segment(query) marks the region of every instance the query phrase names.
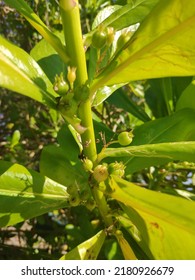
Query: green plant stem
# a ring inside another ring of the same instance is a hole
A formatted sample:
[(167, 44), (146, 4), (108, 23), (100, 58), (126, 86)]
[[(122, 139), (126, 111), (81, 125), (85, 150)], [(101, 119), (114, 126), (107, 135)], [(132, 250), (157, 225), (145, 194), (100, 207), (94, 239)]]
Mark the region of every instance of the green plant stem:
[[(62, 19), (64, 30), (66, 45), (66, 49), (68, 54), (70, 58), (70, 66), (76, 67), (76, 82), (77, 86), (82, 86), (87, 82), (88, 78), (86, 63), (85, 53), (83, 45), (81, 28), (80, 19), (79, 6), (77, 0), (61, 0), (60, 3)], [(96, 144), (95, 140), (93, 122), (92, 118), (91, 103), (89, 99), (79, 105), (79, 117), (81, 120), (81, 124), (88, 129), (81, 135), (81, 137), (84, 151), (84, 155), (94, 162), (97, 157)], [(105, 197), (102, 192), (101, 192), (95, 188), (93, 190), (94, 199), (95, 199), (101, 215), (108, 226), (108, 221), (106, 217), (108, 213), (108, 206)]]
[(106, 225), (109, 226), (113, 223), (112, 218), (108, 215), (109, 213), (109, 208), (104, 195), (103, 192), (99, 191), (95, 186), (92, 190), (93, 195), (97, 205), (100, 213), (103, 218)]
[[(78, 1), (74, 0), (61, 0), (60, 2), (61, 12), (64, 30), (66, 45), (67, 52), (70, 57), (70, 66), (76, 67), (76, 82), (77, 86), (83, 85), (87, 82), (88, 78), (85, 55), (82, 38), (82, 34), (80, 20), (80, 15), (79, 10)], [(95, 139), (92, 118), (91, 105), (90, 100), (86, 100), (85, 102), (81, 102), (79, 109), (79, 116), (81, 120), (83, 126), (88, 129), (81, 135), (83, 146), (85, 156), (94, 161), (97, 156)]]

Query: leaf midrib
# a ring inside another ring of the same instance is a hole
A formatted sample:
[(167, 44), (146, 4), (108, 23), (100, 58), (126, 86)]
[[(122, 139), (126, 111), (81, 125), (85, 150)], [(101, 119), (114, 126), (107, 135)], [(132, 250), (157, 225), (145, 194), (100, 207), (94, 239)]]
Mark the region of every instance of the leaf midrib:
[(64, 195), (54, 194), (49, 194), (33, 192), (30, 193), (25, 191), (17, 191), (9, 190), (1, 188), (0, 189), (0, 197), (3, 196), (14, 197), (25, 198), (29, 199), (30, 198), (39, 198), (37, 197), (48, 199), (46, 198), (53, 199), (59, 200), (58, 199), (64, 200), (68, 197), (68, 193), (66, 197), (65, 192)]

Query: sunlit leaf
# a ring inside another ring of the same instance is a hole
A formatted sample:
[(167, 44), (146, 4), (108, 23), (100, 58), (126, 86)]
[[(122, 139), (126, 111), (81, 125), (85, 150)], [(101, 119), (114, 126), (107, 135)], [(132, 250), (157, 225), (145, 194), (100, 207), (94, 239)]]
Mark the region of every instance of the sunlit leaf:
[(53, 32), (48, 29), (48, 28), (42, 21), (33, 11), (29, 5), (23, 0), (6, 0), (5, 2), (9, 5), (14, 8), (21, 13), (38, 32), (45, 38), (56, 51), (61, 57), (62, 59), (65, 63), (69, 61), (69, 58), (66, 52), (66, 50), (61, 41)]
[(18, 47), (9, 42), (1, 36), (0, 39), (0, 84), (1, 86), (29, 97), (35, 99), (35, 100), (48, 105), (55, 108), (56, 101), (55, 98), (57, 95), (54, 91), (51, 83), (40, 67), (33, 58), (24, 51)]
[(195, 8), (193, 0), (188, 0), (188, 6), (184, 0), (179, 1), (175, 0), (165, 0), (159, 2), (141, 24), (130, 40), (127, 47), (120, 52), (113, 60), (94, 81), (92, 85), (91, 91), (94, 92), (100, 87), (105, 85), (109, 86), (118, 83), (123, 83), (131, 81), (152, 78), (174, 76), (190, 76), (195, 74), (195, 57), (194, 53), (195, 47), (194, 31), (195, 27)]
[[(113, 8), (111, 16), (107, 17), (103, 22), (104, 26), (110, 26), (114, 28), (115, 30), (119, 30), (139, 22), (140, 23), (149, 13), (159, 0), (136, 0), (138, 1), (133, 1), (130, 3), (120, 7), (116, 5), (115, 12)], [(102, 13), (106, 13), (109, 7), (104, 10), (103, 9)]]
[(119, 88), (125, 84), (116, 84), (118, 85), (114, 85), (110, 87), (108, 87), (106, 86), (97, 90), (95, 97), (93, 101), (93, 106), (96, 106), (100, 104), (105, 100), (114, 92)]
[(116, 235), (116, 239), (117, 238), (119, 244), (124, 256), (125, 260), (137, 260), (137, 259), (132, 249), (127, 241), (122, 234), (120, 237), (120, 235)]
[[(129, 218), (135, 225), (141, 234), (139, 238), (144, 240), (155, 259), (195, 259), (195, 241), (194, 237), (195, 233), (195, 219), (194, 215), (195, 207), (195, 202), (181, 198), (149, 190), (139, 187), (118, 177), (112, 177), (110, 180), (110, 186), (112, 190), (109, 194), (110, 196), (118, 201), (123, 203), (123, 208)], [(141, 242), (137, 241), (139, 245), (142, 246)]]
[(106, 235), (104, 231), (102, 230), (95, 235), (89, 239), (84, 242), (80, 244), (75, 248), (69, 252), (65, 255), (60, 258), (60, 260), (96, 260), (102, 246), (104, 242)]
[(12, 164), (1, 160), (0, 165), (0, 227), (5, 226), (12, 225), (33, 217), (35, 217), (53, 210), (68, 206), (67, 200), (69, 196), (66, 191), (66, 187), (57, 183), (54, 181), (34, 171), (29, 170), (22, 166), (17, 164)]
[(162, 159), (166, 159), (168, 161), (181, 160), (185, 161), (190, 161), (194, 162), (195, 160), (195, 141), (189, 141), (185, 142), (178, 142), (168, 143), (150, 144), (146, 145), (132, 146), (120, 148), (109, 148), (105, 149), (102, 153), (99, 154), (98, 159), (98, 160), (102, 160), (103, 158), (110, 157), (144, 157), (148, 159), (149, 158), (158, 158), (159, 160), (159, 165), (162, 161)]

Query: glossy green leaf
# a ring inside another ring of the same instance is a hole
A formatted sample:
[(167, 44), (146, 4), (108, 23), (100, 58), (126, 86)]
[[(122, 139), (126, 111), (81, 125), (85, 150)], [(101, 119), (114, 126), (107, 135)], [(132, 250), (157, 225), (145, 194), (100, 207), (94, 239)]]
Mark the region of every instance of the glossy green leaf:
[[(135, 0), (137, 1), (132, 1), (132, 2), (121, 7), (119, 6), (118, 5), (115, 11), (113, 10), (112, 14), (103, 21), (104, 26), (108, 26), (112, 27), (116, 30), (120, 30), (133, 24), (142, 22), (143, 20), (149, 13), (152, 9), (158, 2), (160, 0)], [(106, 9), (108, 9), (109, 8), (105, 8), (105, 12), (103, 9), (102, 13), (106, 13)]]
[[(152, 111), (153, 115), (157, 118), (169, 115), (171, 113), (175, 110), (175, 107), (178, 100), (182, 93), (185, 89), (190, 83), (192, 79), (192, 77), (171, 77), (167, 78), (153, 79), (148, 81), (148, 87), (145, 94), (145, 99), (148, 105)], [(170, 93), (169, 99), (168, 97), (168, 93)]]
[(0, 38), (0, 85), (8, 89), (19, 93), (34, 99), (37, 101), (55, 108), (56, 102), (55, 98), (57, 95), (54, 91), (52, 85), (47, 77), (39, 66), (34, 59), (30, 56), (24, 51), (18, 47), (9, 42), (1, 36)]
[[(119, 158), (126, 163), (126, 174), (134, 172), (150, 166), (160, 165), (164, 164), (173, 160), (194, 161), (195, 157), (194, 147), (195, 135), (194, 124), (195, 114), (195, 110), (188, 108), (186, 109), (180, 110), (173, 115), (145, 123), (133, 131), (134, 137), (130, 147), (122, 148), (124, 153), (123, 155), (124, 157), (126, 153), (126, 158)], [(117, 156), (120, 157), (120, 150), (121, 148), (109, 150), (110, 148), (104, 151), (103, 153), (115, 153), (115, 155), (119, 152)], [(157, 144), (159, 145), (152, 145)]]
[(193, 108), (195, 111), (195, 81), (191, 81), (193, 82), (184, 90), (179, 99), (176, 105), (176, 110), (180, 110), (184, 108)]
[(51, 32), (48, 28), (42, 21), (33, 11), (29, 5), (23, 0), (6, 0), (5, 2), (9, 5), (14, 8), (22, 14), (26, 19), (49, 43), (56, 51), (60, 56), (65, 63), (69, 62), (69, 58), (66, 52), (66, 50), (60, 39)]
[[(88, 175), (85, 171), (82, 164), (78, 159), (75, 161), (71, 161), (66, 153), (62, 148), (54, 146), (48, 146), (43, 149), (41, 156), (40, 165), (40, 172), (53, 180), (54, 180), (59, 183), (67, 186), (71, 185), (75, 185), (78, 187), (85, 187), (88, 183)], [(73, 150), (73, 154), (74, 152), (76, 150)], [(72, 157), (75, 159), (75, 156)]]
[(194, 54), (195, 44), (194, 34), (195, 24), (195, 8), (193, 0), (189, 0), (187, 6), (184, 0), (179, 1), (175, 0), (165, 0), (159, 2), (141, 24), (138, 29), (131, 38), (126, 48), (122, 50), (94, 81), (92, 85), (91, 91), (94, 92), (100, 87), (105, 85), (109, 86), (118, 83), (123, 83), (131, 81), (152, 78), (175, 76), (190, 76), (195, 74), (195, 58)]
[[(112, 5), (107, 7), (106, 7), (103, 9), (101, 9), (95, 18), (92, 25), (92, 29), (94, 29), (100, 24), (103, 22), (105, 27), (109, 25), (107, 21), (106, 23), (106, 19), (109, 20), (112, 14), (113, 13), (120, 10), (121, 6), (119, 5)], [(111, 23), (111, 20), (110, 21)]]
[[(145, 163), (144, 167), (149, 167), (151, 163), (147, 164), (148, 159), (151, 158), (156, 158), (155, 162), (159, 161), (157, 162), (161, 165), (164, 158), (166, 162), (174, 161), (175, 160), (188, 161), (195, 162), (195, 141), (188, 141), (186, 142), (181, 142), (165, 143), (153, 144), (134, 146), (125, 147), (121, 148), (108, 148), (101, 152), (98, 156), (98, 160), (101, 160), (106, 157), (124, 157), (122, 158), (128, 157), (126, 158), (133, 157), (140, 157), (145, 158)], [(139, 166), (139, 168), (143, 168), (143, 166)]]
[(41, 175), (35, 171), (29, 170), (22, 166), (17, 164), (12, 164), (8, 162), (2, 161), (0, 163), (0, 227), (5, 226), (12, 225), (20, 222), (27, 219), (46, 213), (50, 211), (64, 207), (68, 205), (67, 201), (69, 196), (66, 191), (66, 187), (57, 183), (46, 177)]
[[(140, 238), (144, 240), (155, 259), (195, 259), (195, 219), (194, 215), (195, 207), (195, 203), (182, 198), (176, 197), (142, 188), (137, 186), (132, 183), (128, 182), (117, 177), (110, 178), (110, 187), (112, 188), (111, 197), (123, 203), (126, 213), (140, 232)], [(137, 241), (139, 245), (138, 239)]]
[(93, 101), (93, 106), (97, 106), (107, 99), (109, 96), (119, 88), (123, 86), (125, 84), (117, 84), (115, 85), (114, 85), (110, 87), (108, 87), (106, 86), (97, 90), (95, 97)]
[(104, 242), (106, 235), (104, 231), (102, 230), (95, 235), (89, 239), (84, 242), (80, 244), (75, 248), (69, 252), (65, 255), (60, 258), (60, 260), (96, 260), (102, 246)]
[(137, 105), (137, 103), (132, 100), (126, 93), (122, 88), (121, 88), (114, 93), (113, 93), (107, 101), (112, 104), (114, 104), (117, 108), (121, 108), (135, 116), (137, 118), (144, 122), (146, 122), (150, 120), (150, 118), (146, 113), (142, 107)]
[[(50, 43), (44, 39), (42, 39), (39, 43), (35, 45), (35, 47), (31, 50), (30, 55), (33, 57), (43, 70), (52, 83), (54, 83), (55, 77), (57, 73), (58, 75), (65, 70), (65, 65), (62, 60), (58, 54), (52, 47)], [(54, 34), (62, 40), (60, 41), (64, 42), (64, 34), (59, 32), (58, 32)]]

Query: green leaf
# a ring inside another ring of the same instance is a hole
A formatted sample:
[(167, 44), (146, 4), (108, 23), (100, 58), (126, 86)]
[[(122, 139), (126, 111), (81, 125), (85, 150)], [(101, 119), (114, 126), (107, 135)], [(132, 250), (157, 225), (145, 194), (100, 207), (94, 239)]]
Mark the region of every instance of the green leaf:
[(104, 242), (106, 235), (104, 231), (102, 230), (95, 235), (89, 239), (79, 245), (72, 250), (68, 253), (60, 258), (60, 260), (96, 260), (102, 246)]
[[(103, 9), (101, 9), (95, 18), (92, 25), (92, 29), (94, 29), (100, 24), (103, 22), (105, 27), (108, 26), (112, 19), (110, 19), (111, 17), (112, 14), (117, 11), (117, 15), (121, 7), (120, 5), (113, 5), (106, 7)], [(107, 20), (109, 19), (111, 20), (109, 21)]]
[(137, 105), (137, 103), (132, 100), (122, 88), (120, 88), (114, 93), (113, 93), (107, 101), (112, 104), (114, 104), (117, 108), (121, 108), (135, 116), (137, 118), (144, 122), (146, 122), (150, 120), (150, 118), (143, 109), (142, 107)]
[(21, 13), (32, 26), (43, 36), (56, 51), (60, 56), (65, 63), (69, 62), (69, 58), (66, 52), (66, 50), (60, 39), (49, 30), (48, 28), (42, 21), (33, 11), (27, 3), (23, 0), (13, 0), (15, 1), (9, 0), (4, 1), (9, 5), (14, 8)]
[(94, 81), (92, 85), (91, 91), (94, 92), (100, 87), (107, 85), (108, 86), (118, 83), (123, 83), (131, 81), (152, 78), (175, 76), (191, 76), (195, 74), (195, 58), (194, 54), (195, 44), (194, 34), (195, 24), (195, 8), (193, 0), (189, 0), (186, 7), (186, 1), (182, 0), (178, 2), (177, 0), (165, 0), (159, 2), (141, 24), (138, 29), (131, 38), (126, 48), (122, 50)]
[[(71, 126), (63, 125), (58, 133), (57, 140), (58, 138), (58, 143), (60, 144), (60, 148), (62, 148), (65, 152), (66, 158), (70, 160), (77, 161), (78, 159), (78, 155), (80, 154), (82, 147), (82, 145), (80, 144), (78, 139), (75, 140), (75, 139), (77, 136), (76, 132), (73, 137), (73, 135), (71, 130)], [(77, 140), (77, 142), (75, 141)], [(76, 143), (78, 142), (78, 144)]]
[(97, 90), (95, 97), (93, 101), (93, 106), (97, 106), (107, 99), (111, 94), (124, 85), (125, 84), (116, 84), (118, 85), (114, 85), (110, 87), (106, 86)]
[(127, 241), (124, 237), (123, 235), (115, 235), (122, 251), (123, 255), (125, 260), (137, 260), (137, 258), (134, 253), (131, 247)]
[(148, 81), (150, 86), (147, 90), (145, 96), (147, 104), (148, 104), (152, 111), (155, 117), (157, 118), (169, 115), (173, 112), (173, 91), (171, 78), (163, 78), (159, 79), (153, 79), (149, 81)]
[[(133, 24), (142, 22), (143, 20), (149, 13), (152, 9), (159, 1), (160, 0), (138, 0), (136, 1), (132, 1), (132, 2), (121, 7), (116, 5), (115, 12), (113, 8), (112, 10), (112, 14), (103, 21), (103, 25), (112, 27), (116, 30), (120, 30)], [(109, 7), (105, 8), (105, 12), (103, 9), (102, 13), (106, 13)]]
[[(154, 79), (148, 81), (149, 87), (146, 91), (145, 96), (146, 101), (152, 111), (153, 115), (157, 118), (161, 117), (166, 116), (173, 112), (175, 108), (175, 106), (178, 100), (182, 93), (192, 80), (192, 77), (174, 77), (170, 78), (166, 78)], [(170, 93), (169, 99), (168, 97), (168, 93)]]
[[(112, 189), (110, 196), (118, 201), (122, 202), (125, 206), (123, 208), (126, 212), (126, 213), (140, 232), (140, 237), (147, 246), (155, 259), (195, 259), (195, 241), (194, 237), (195, 233), (195, 219), (194, 215), (195, 207), (195, 203), (192, 201), (145, 189), (137, 186), (132, 183), (128, 182), (117, 177), (110, 178), (110, 186)], [(137, 240), (138, 244), (142, 247), (142, 243)]]
[(56, 102), (55, 98), (57, 95), (54, 91), (52, 85), (47, 77), (39, 66), (34, 60), (31, 56), (30, 56), (24, 51), (18, 47), (7, 41), (7, 40), (0, 36), (0, 65), (1, 63), (0, 72), (0, 85), (8, 89), (19, 93), (34, 99), (37, 101), (55, 108)]
[(5, 226), (12, 225), (20, 222), (27, 219), (46, 213), (55, 209), (57, 209), (68, 206), (67, 201), (69, 196), (66, 191), (66, 187), (57, 183), (46, 177), (41, 175), (35, 171), (29, 170), (22, 166), (17, 164), (12, 164), (8, 162), (2, 161), (0, 163), (0, 227)]
[(193, 108), (195, 111), (195, 81), (191, 81), (193, 82), (184, 90), (179, 99), (176, 105), (176, 110), (180, 110), (184, 108)]
[[(120, 148), (108, 148), (102, 151), (98, 156), (98, 160), (101, 160), (106, 157), (121, 157), (125, 158), (134, 157), (140, 157), (144, 158), (144, 164), (137, 166), (133, 166), (134, 170), (138, 168), (140, 169), (142, 168), (151, 166), (151, 160), (149, 161), (150, 157), (154, 161), (155, 158), (155, 165), (159, 164), (159, 165), (163, 164), (164, 159), (166, 163), (172, 161), (177, 160), (195, 162), (195, 141), (188, 141), (186, 142), (176, 142), (168, 143), (150, 144), (146, 145), (132, 146)], [(128, 160), (126, 164), (128, 165)]]
[(78, 158), (77, 161), (70, 161), (70, 160), (66, 154), (66, 152), (62, 148), (54, 146), (48, 146), (43, 149), (41, 156), (40, 165), (40, 172), (55, 181), (66, 186), (75, 185), (79, 187), (84, 187), (89, 184), (88, 183), (88, 175), (84, 170), (82, 163), (80, 162)]
[[(126, 161), (126, 174), (134, 172), (150, 166), (161, 165), (169, 162), (175, 160), (194, 161), (194, 150), (195, 132), (194, 128), (195, 110), (189, 108), (187, 109), (180, 110), (173, 115), (145, 123), (133, 131), (134, 137), (130, 147), (122, 148), (124, 153), (125, 149), (126, 156), (127, 161), (122, 158), (120, 159)], [(115, 153), (115, 156), (118, 150), (118, 158), (120, 155), (120, 147), (119, 150), (114, 147), (113, 152), (109, 148), (104, 151), (106, 153)], [(153, 144), (158, 144), (159, 145), (150, 145)]]
[[(44, 39), (42, 39), (39, 43), (35, 45), (35, 47), (31, 50), (30, 54), (37, 62), (43, 70), (52, 83), (54, 83), (56, 74), (58, 74), (58, 75), (65, 70), (65, 65), (60, 57), (57, 53), (52, 47), (49, 43), (49, 42)], [(55, 35), (60, 38), (60, 39), (63, 43), (64, 40), (64, 34), (60, 32), (56, 32)]]

